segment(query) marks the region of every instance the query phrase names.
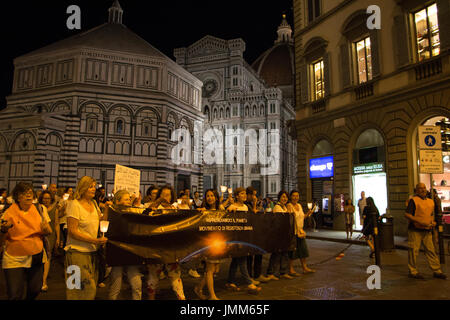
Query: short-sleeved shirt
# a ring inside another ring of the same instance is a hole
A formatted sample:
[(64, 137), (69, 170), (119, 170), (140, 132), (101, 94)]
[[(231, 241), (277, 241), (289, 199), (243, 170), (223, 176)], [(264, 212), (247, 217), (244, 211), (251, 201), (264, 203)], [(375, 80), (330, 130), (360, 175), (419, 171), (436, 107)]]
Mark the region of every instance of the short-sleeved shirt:
[[(4, 249), (2, 263), (2, 268), (4, 269), (21, 268), (31, 268), (32, 260), (32, 255), (18, 256), (13, 256), (9, 254)], [(46, 208), (44, 207), (46, 206), (41, 206), (42, 210), (42, 214), (46, 222), (48, 223), (51, 221)], [(47, 262), (47, 258), (45, 254), (45, 250), (44, 249), (43, 263)], [(5, 212), (5, 217), (3, 218), (7, 221), (8, 217)], [(56, 231), (51, 230), (54, 232)]]
[[(92, 212), (88, 212), (79, 202), (78, 200), (72, 200), (74, 201), (69, 201), (66, 209), (66, 213), (67, 217), (70, 217), (78, 220), (78, 231), (83, 234), (89, 237), (93, 238), (97, 238), (99, 229), (99, 224), (100, 218), (98, 210), (96, 205), (94, 205), (94, 209)], [(97, 245), (95, 244), (82, 241), (75, 239), (69, 234), (67, 240), (67, 244), (65, 248), (66, 251), (72, 249), (81, 252), (92, 252), (97, 251)]]
[(284, 208), (280, 205), (278, 204), (276, 204), (273, 209), (273, 213), (284, 213), (288, 212), (287, 207), (286, 209), (282, 209)]

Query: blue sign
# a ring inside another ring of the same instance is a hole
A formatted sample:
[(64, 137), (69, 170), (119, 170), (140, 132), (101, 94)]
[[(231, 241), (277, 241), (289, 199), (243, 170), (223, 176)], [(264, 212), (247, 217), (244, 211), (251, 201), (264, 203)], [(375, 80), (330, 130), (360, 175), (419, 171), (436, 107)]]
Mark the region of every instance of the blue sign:
[(314, 159), (310, 159), (310, 178), (321, 178), (330, 177), (334, 176), (334, 171), (333, 169), (334, 165), (333, 156), (329, 156), (329, 157), (318, 158)]
[(432, 135), (427, 135), (425, 138), (425, 144), (429, 147), (433, 147), (436, 143), (436, 138)]

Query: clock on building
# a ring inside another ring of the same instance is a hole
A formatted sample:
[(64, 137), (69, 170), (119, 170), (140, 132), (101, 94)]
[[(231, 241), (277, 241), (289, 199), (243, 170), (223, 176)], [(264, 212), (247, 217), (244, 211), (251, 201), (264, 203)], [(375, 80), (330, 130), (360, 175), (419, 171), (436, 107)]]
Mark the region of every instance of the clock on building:
[(218, 88), (218, 84), (215, 80), (211, 79), (209, 79), (205, 81), (204, 84), (202, 91), (203, 93), (203, 97), (209, 98), (210, 97), (216, 92)]

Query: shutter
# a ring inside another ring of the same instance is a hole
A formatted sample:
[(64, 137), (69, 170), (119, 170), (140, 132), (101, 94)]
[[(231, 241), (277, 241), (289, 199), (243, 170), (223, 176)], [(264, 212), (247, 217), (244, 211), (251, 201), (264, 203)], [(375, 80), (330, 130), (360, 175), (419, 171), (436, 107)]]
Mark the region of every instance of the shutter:
[(349, 44), (346, 42), (340, 46), (341, 61), (342, 87), (343, 89), (346, 88), (351, 85), (351, 76), (350, 78), (351, 71), (349, 63), (350, 58), (349, 51)]
[(308, 77), (307, 66), (306, 64), (302, 64), (300, 67), (300, 79), (301, 99), (301, 103), (307, 103), (309, 99), (308, 84)]
[[(372, 71), (372, 78), (374, 78), (380, 75), (380, 59), (379, 50), (380, 52), (379, 43), (379, 38), (378, 40), (379, 34), (379, 30), (375, 29), (371, 30), (370, 29), (369, 35), (370, 33), (371, 47)], [(404, 45), (404, 40), (402, 42)]]
[(395, 55), (396, 59), (397, 67), (400, 67), (406, 65), (410, 62), (409, 55), (409, 44), (408, 46), (409, 41), (405, 41), (405, 39), (408, 39), (408, 34), (406, 26), (405, 15), (399, 15), (394, 17), (394, 37)]
[(438, 23), (439, 27), (440, 49), (441, 53), (445, 50), (450, 48), (450, 19), (448, 18), (450, 15), (450, 0), (437, 0), (436, 2), (438, 9)]
[(325, 52), (323, 56), (324, 68), (324, 72), (325, 92), (325, 97), (329, 96), (331, 94), (330, 71), (330, 56), (328, 52)]

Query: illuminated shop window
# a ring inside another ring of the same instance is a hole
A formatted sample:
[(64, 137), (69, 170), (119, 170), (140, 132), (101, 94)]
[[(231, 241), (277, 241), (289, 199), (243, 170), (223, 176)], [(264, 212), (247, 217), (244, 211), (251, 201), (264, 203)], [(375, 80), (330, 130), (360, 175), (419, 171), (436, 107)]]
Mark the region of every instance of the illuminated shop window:
[(439, 55), (440, 51), (439, 24), (438, 26), (437, 5), (433, 4), (413, 14), (415, 23), (417, 46), (418, 56), (419, 61), (422, 61), (431, 57)]
[(358, 73), (358, 79), (359, 83), (370, 81), (372, 78), (372, 69), (371, 50), (371, 46), (370, 39), (371, 38), (367, 37), (355, 43), (357, 63)]

